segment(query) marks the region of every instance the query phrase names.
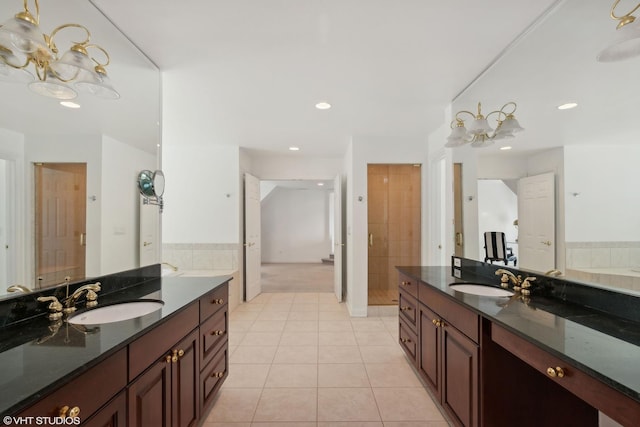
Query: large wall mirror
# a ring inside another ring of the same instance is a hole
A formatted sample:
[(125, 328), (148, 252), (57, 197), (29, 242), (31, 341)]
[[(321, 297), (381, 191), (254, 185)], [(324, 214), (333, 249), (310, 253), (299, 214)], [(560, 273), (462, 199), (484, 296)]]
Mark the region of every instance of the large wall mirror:
[[(512, 139), (504, 139), (486, 148), (459, 147), (453, 149), (452, 160), (463, 165), (464, 255), (482, 261), (485, 257), (483, 235), (484, 231), (504, 231), (507, 237), (507, 245), (520, 252), (518, 267), (543, 273), (552, 269), (560, 270), (568, 278), (638, 294), (640, 290), (640, 167), (640, 124), (637, 119), (640, 90), (637, 80), (640, 70), (640, 57), (613, 63), (598, 63), (595, 57), (614, 36), (616, 22), (609, 17), (611, 2), (596, 0), (566, 0), (557, 2), (494, 63), (453, 102), (452, 111), (475, 110), (479, 101), (485, 114), (512, 101), (518, 104), (517, 118), (525, 130)], [(542, 203), (530, 202), (528, 214), (522, 211), (522, 194), (517, 190), (525, 178), (539, 177), (545, 174), (552, 175), (552, 211), (545, 214), (535, 211)], [(551, 248), (553, 255), (551, 263), (538, 265), (522, 248), (522, 238), (534, 222), (542, 222), (554, 226), (552, 237), (537, 239), (541, 248)], [(619, 7), (622, 14), (632, 9), (637, 2), (621, 2)], [(576, 108), (558, 109), (562, 104), (577, 103)]]
[[(71, 187), (84, 191), (73, 213), (83, 213), (84, 229), (72, 236), (85, 252), (84, 277), (93, 277), (138, 267), (140, 263), (139, 247), (141, 209), (151, 209), (158, 215), (158, 208), (141, 205), (136, 182), (139, 171), (159, 169), (161, 102), (160, 74), (158, 68), (108, 20), (92, 2), (83, 0), (40, 1), (40, 27), (47, 35), (57, 26), (68, 23), (82, 24), (91, 31), (91, 41), (107, 50), (112, 60), (106, 70), (120, 96), (119, 100), (106, 100), (82, 93), (74, 100), (81, 108), (71, 109), (60, 105), (59, 101), (36, 94), (23, 83), (0, 82), (2, 113), (0, 117), (0, 263), (0, 299), (11, 295), (6, 289), (14, 284), (36, 289), (62, 283), (66, 274), (63, 268), (55, 267), (56, 274), (43, 280), (36, 271), (39, 250), (43, 240), (36, 229), (39, 220), (52, 223), (48, 213), (57, 209), (48, 198), (57, 179), (68, 177), (70, 168), (79, 171), (83, 185), (75, 184)], [(0, 7), (0, 22), (6, 21), (22, 10), (23, 1), (3, 1)], [(78, 33), (61, 31), (57, 36), (56, 43), (61, 50), (70, 48), (70, 40), (78, 40)], [(60, 216), (71, 217), (58, 209)]]

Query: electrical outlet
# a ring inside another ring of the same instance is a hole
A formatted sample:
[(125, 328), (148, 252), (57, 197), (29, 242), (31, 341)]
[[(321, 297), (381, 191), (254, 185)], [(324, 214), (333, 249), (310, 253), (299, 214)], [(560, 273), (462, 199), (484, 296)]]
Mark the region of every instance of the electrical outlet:
[(461, 267), (461, 259), (459, 258), (454, 258), (454, 267)]
[(459, 279), (461, 278), (461, 270), (457, 268), (454, 268), (453, 274), (454, 276), (455, 277)]

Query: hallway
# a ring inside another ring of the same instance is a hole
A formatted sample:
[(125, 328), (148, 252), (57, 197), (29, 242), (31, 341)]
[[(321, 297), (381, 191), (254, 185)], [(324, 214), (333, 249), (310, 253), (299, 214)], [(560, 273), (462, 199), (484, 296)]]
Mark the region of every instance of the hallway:
[(409, 364), (398, 343), (398, 317), (350, 318), (344, 304), (338, 303), (333, 293), (298, 292), (294, 293), (263, 293), (250, 302), (239, 306), (229, 317), (229, 348), (230, 356), (229, 375), (210, 413), (205, 417), (204, 427), (225, 426), (293, 426), (395, 427), (400, 426), (447, 427), (447, 423)]
[(312, 292), (329, 293), (333, 292), (334, 274), (334, 268), (332, 264), (314, 263), (263, 263), (261, 266), (261, 284), (263, 293), (284, 292), (299, 292), (297, 293)]

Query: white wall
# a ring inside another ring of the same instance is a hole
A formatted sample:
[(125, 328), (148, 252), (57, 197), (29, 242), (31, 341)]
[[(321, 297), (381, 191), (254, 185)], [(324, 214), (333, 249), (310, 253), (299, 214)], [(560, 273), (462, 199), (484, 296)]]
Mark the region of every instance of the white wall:
[(323, 257), (328, 257), (332, 250), (331, 246), (329, 204), (329, 192), (325, 190), (303, 190), (278, 187), (272, 192), (270, 197), (262, 203), (261, 212), (261, 236), (262, 263), (319, 263)]
[[(139, 218), (139, 193), (137, 185), (137, 177), (139, 172), (144, 169), (155, 170), (156, 156), (123, 143), (104, 135), (102, 146), (102, 183), (101, 190), (102, 196), (101, 233), (101, 271), (106, 274), (110, 272), (127, 270), (135, 268), (139, 265)], [(160, 209), (153, 207), (156, 211)]]
[(238, 243), (241, 212), (240, 158), (239, 147), (224, 145), (194, 145), (165, 142), (163, 149), (163, 170), (165, 174), (166, 182), (164, 201), (165, 205), (162, 221), (163, 243)]
[(289, 180), (293, 179), (312, 180), (323, 180), (335, 178), (342, 170), (342, 159), (327, 159), (298, 156), (282, 155), (284, 156), (252, 156), (252, 164), (251, 173), (262, 180)]
[[(565, 146), (566, 240), (570, 242), (591, 242), (640, 241), (640, 199), (637, 188), (640, 181), (640, 169), (637, 164), (640, 157), (640, 146), (636, 145), (602, 146)], [(580, 193), (576, 198), (571, 193)], [(595, 228), (592, 224), (599, 224)]]

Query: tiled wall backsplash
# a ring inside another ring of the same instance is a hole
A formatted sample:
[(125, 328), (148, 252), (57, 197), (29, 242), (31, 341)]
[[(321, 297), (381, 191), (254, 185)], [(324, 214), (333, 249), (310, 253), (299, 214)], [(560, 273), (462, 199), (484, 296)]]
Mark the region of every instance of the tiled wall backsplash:
[(595, 268), (611, 268), (640, 267), (640, 242), (566, 242), (566, 269)]
[(189, 270), (235, 270), (239, 269), (238, 252), (239, 254), (240, 244), (202, 244), (198, 243), (190, 244), (180, 243), (182, 244), (163, 244), (163, 249), (162, 262), (166, 262), (178, 267), (180, 271)]

